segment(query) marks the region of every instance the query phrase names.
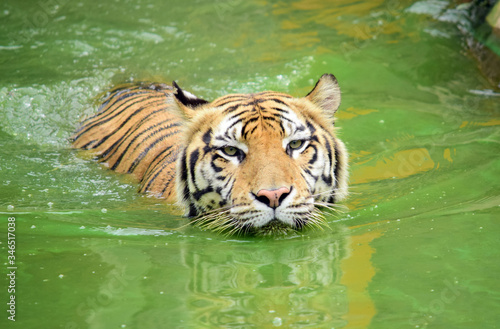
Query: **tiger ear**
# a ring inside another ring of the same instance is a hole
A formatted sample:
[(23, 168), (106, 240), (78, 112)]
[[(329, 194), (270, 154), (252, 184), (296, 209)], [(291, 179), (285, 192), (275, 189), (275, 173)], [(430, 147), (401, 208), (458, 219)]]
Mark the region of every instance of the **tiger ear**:
[(341, 100), (341, 95), (340, 88), (338, 84), (337, 80), (334, 75), (330, 74), (324, 74), (318, 81), (313, 89), (306, 97), (310, 101), (314, 104), (321, 108), (327, 115), (333, 116), (339, 107)]
[(175, 81), (172, 84), (175, 89), (175, 93), (173, 94), (174, 98), (179, 114), (184, 118), (188, 120), (195, 116), (195, 109), (199, 106), (209, 103), (209, 102), (203, 99), (199, 98), (192, 94), (180, 88)]

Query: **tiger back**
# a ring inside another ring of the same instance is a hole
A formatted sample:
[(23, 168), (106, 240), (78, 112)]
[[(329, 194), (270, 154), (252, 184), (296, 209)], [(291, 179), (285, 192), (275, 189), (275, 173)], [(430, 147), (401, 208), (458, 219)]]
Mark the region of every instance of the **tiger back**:
[(194, 218), (193, 223), (210, 230), (232, 233), (272, 233), (326, 225), (320, 208), (330, 208), (347, 196), (348, 165), (345, 145), (336, 135), (334, 115), (340, 104), (340, 90), (334, 75), (324, 74), (307, 97), (299, 98), (276, 92), (263, 92), (252, 94), (230, 94), (209, 102), (198, 98), (174, 85), (143, 83), (118, 87), (107, 94), (97, 114), (83, 122), (73, 137), (73, 147), (90, 150), (110, 169), (133, 175), (140, 183), (140, 192), (149, 192), (183, 207), (187, 216)]
[(88, 150), (92, 150), (99, 160), (112, 170), (121, 173), (133, 175), (140, 183), (140, 192), (149, 192), (169, 202), (175, 202), (175, 180), (176, 162), (180, 147), (181, 120), (175, 112), (169, 110), (172, 106), (167, 100), (173, 97), (174, 88), (164, 84), (143, 83), (131, 85), (123, 85), (108, 92), (97, 114), (82, 122), (80, 127), (72, 137), (73, 147)]

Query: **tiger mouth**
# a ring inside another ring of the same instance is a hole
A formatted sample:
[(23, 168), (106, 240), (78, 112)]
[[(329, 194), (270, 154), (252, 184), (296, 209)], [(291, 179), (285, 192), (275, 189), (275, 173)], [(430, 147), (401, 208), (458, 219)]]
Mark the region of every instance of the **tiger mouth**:
[(272, 214), (268, 213), (268, 219), (258, 218), (261, 216), (250, 217), (242, 216), (242, 212), (232, 212), (234, 209), (215, 210), (207, 214), (204, 214), (192, 219), (191, 223), (203, 230), (207, 230), (216, 232), (222, 235), (231, 236), (249, 235), (250, 236), (274, 236), (296, 234), (309, 229), (316, 230), (322, 230), (329, 227), (324, 217), (324, 212), (315, 207), (305, 210), (299, 215), (296, 210), (294, 215), (281, 213), (273, 209)]
[(200, 216), (192, 221), (193, 224), (204, 230), (208, 230), (215, 231), (221, 234), (230, 236), (234, 235), (261, 236), (269, 236), (288, 235), (302, 230), (305, 226), (305, 221), (295, 222), (293, 226), (275, 217), (267, 223), (261, 226), (255, 226), (248, 223), (243, 224), (236, 219), (235, 218), (222, 216), (219, 214), (214, 216)]
[(257, 236), (266, 236), (287, 235), (291, 233), (295, 233), (299, 230), (283, 222), (276, 218), (273, 219), (273, 220), (261, 227), (253, 228), (252, 233)]

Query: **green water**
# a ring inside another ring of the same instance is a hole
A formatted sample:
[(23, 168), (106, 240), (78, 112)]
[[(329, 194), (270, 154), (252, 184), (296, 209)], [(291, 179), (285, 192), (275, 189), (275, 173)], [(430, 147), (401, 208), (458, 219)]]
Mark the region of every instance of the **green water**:
[[(456, 25), (438, 17), (445, 12), (446, 1), (429, 1), (413, 7), (413, 1), (290, 1), (270, 2), (255, 0), (179, 1), (20, 1), (6, 0), (0, 6), (0, 273), (0, 328), (28, 328), (410, 328), (500, 328), (499, 193), (500, 99), (464, 46), (465, 40)], [(304, 96), (324, 72), (336, 74), (344, 94), (337, 122), (351, 157), (351, 193), (344, 213), (328, 217), (332, 230), (271, 239), (226, 238), (183, 225), (187, 222), (154, 198), (136, 194), (137, 185), (127, 177), (116, 175), (70, 149), (67, 140), (79, 120), (95, 111), (94, 97), (113, 84), (133, 79), (176, 80), (182, 87), (210, 100), (227, 93), (274, 90)], [(8, 320), (11, 296), (15, 297), (15, 322)], [(9, 292), (10, 272), (15, 271), (15, 292)], [(6, 238), (10, 228), (16, 238)]]

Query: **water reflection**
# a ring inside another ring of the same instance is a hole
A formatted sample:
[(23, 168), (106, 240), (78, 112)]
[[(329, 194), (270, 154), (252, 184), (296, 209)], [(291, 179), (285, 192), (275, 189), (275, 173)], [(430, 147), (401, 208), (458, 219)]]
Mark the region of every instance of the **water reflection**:
[(343, 273), (340, 283), (346, 286), (347, 290), (348, 308), (348, 313), (342, 317), (348, 322), (345, 328), (367, 328), (376, 313), (375, 306), (368, 292), (368, 285), (375, 274), (375, 270), (371, 260), (372, 256), (376, 250), (371, 246), (371, 242), (375, 239), (381, 236), (381, 231), (376, 231), (368, 230), (368, 232), (358, 235), (351, 236), (349, 239), (349, 256), (344, 258), (341, 263), (341, 269)]
[(197, 324), (230, 327), (238, 327), (252, 324), (260, 327), (284, 325), (288, 327), (323, 326), (339, 327), (345, 324), (341, 317), (347, 312), (347, 304), (345, 288), (340, 282), (341, 272), (339, 266), (344, 253), (345, 238), (338, 236), (292, 244), (288, 241), (274, 242), (270, 245), (257, 244), (238, 246), (229, 250), (222, 256), (220, 252), (212, 254), (202, 251), (189, 252), (185, 263), (190, 269), (188, 304), (192, 306), (190, 311)]
[[(219, 240), (209, 240), (202, 242), (184, 237), (166, 238), (171, 242), (145, 246), (133, 241), (110, 242), (96, 241), (85, 245), (112, 269), (96, 290), (102, 292), (105, 302), (91, 309), (86, 316), (85, 328), (101, 328), (121, 326), (139, 328), (206, 328), (261, 328), (281, 326), (292, 328), (312, 327), (317, 328), (345, 328), (350, 318), (348, 285), (357, 283), (359, 275), (354, 275), (354, 280), (343, 280), (343, 269), (354, 270), (342, 262), (348, 253), (350, 258), (354, 254), (347, 250), (350, 239), (346, 233), (339, 233), (293, 240), (265, 240), (236, 242)], [(80, 317), (89, 306), (77, 308)]]

